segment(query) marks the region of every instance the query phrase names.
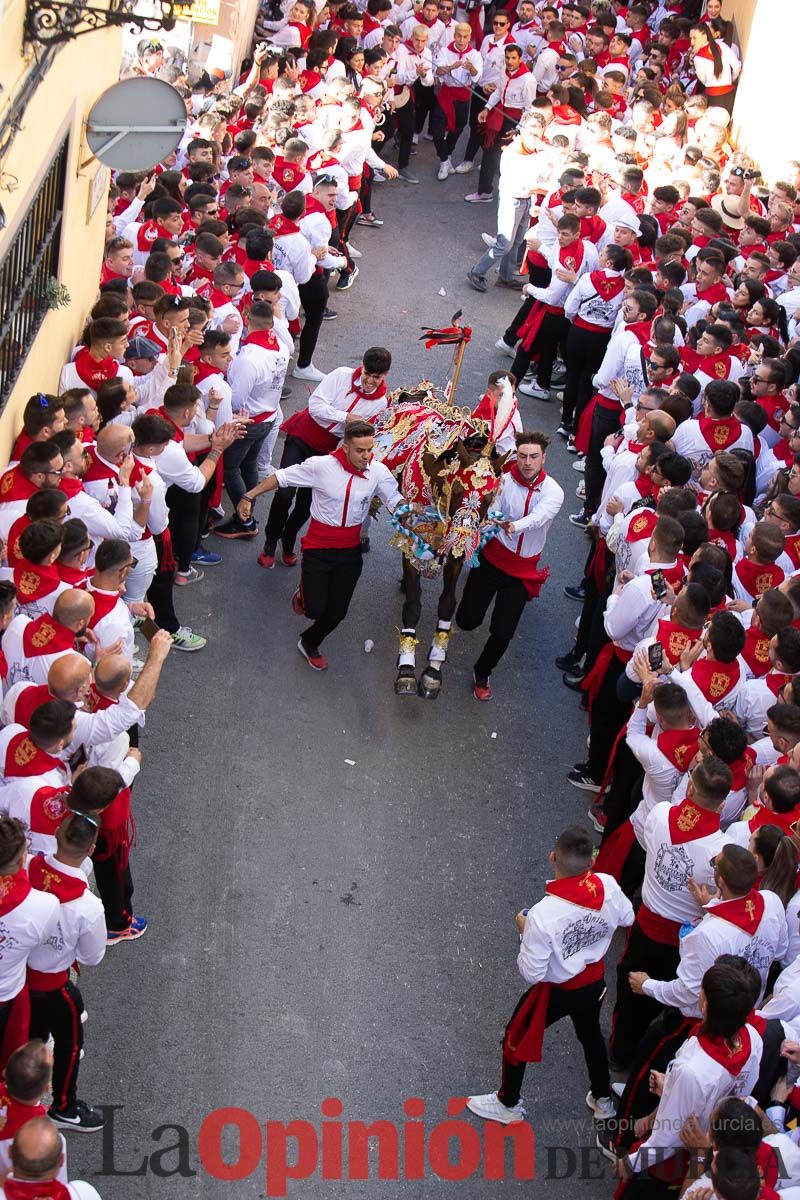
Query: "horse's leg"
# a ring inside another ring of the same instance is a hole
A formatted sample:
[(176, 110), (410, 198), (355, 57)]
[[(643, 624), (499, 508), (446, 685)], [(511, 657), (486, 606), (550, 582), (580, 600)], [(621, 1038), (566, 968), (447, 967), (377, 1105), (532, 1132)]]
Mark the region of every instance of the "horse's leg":
[(446, 660), (453, 615), (456, 607), (456, 590), (464, 559), (450, 556), (445, 560), (442, 571), (443, 583), (437, 611), (437, 629), (434, 635), (429, 652), (428, 663), (420, 679), (419, 694), (425, 698), (432, 699), (437, 697), (442, 685), (442, 669)]
[(395, 692), (399, 695), (415, 695), (417, 691), (415, 646), (417, 645), (416, 632), (421, 613), (421, 576), (403, 555), (402, 560), (403, 579), (402, 588), (405, 598), (402, 610), (402, 626), (395, 684)]

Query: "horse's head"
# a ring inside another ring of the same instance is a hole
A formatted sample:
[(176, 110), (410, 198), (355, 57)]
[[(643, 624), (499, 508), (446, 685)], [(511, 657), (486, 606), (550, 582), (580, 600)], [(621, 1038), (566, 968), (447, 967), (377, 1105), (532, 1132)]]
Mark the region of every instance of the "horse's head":
[(444, 522), (444, 530), (439, 550), (442, 557), (448, 554), (470, 558), (479, 545), (481, 526), (484, 522), (497, 489), (507, 455), (498, 454), (493, 443), (484, 433), (473, 433), (457, 439), (451, 447), (440, 453), (427, 452), (422, 459), (423, 468), (430, 481), (433, 500)]

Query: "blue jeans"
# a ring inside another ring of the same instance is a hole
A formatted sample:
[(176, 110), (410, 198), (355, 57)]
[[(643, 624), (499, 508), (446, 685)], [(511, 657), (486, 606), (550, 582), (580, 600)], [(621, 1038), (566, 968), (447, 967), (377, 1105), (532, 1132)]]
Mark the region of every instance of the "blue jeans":
[(498, 205), (496, 245), (487, 249), (472, 269), (476, 275), (485, 276), (497, 260), (501, 260), (498, 272), (500, 279), (509, 282), (517, 267), (517, 251), (527, 228), (527, 219), (530, 207), (530, 198), (505, 197), (501, 188)]

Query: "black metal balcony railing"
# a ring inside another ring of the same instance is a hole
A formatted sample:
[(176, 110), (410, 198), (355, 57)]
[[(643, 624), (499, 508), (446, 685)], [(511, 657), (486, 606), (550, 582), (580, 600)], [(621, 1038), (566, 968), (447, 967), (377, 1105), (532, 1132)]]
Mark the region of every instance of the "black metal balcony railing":
[(49, 310), (48, 281), (57, 279), (62, 230), (68, 148), (68, 137), (61, 144), (20, 226), (0, 260), (0, 413), (4, 407), (39, 330)]

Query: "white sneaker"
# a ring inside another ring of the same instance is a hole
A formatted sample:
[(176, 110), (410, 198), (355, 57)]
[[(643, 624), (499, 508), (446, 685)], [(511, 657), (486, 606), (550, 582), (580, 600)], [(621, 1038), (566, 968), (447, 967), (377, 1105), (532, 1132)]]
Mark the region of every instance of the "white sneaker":
[(586, 492), (586, 488), (585, 479), (582, 479), (579, 483), (576, 489), (575, 493), (577, 498), (581, 499), (585, 499)]
[(501, 336), (495, 343), (495, 348), (512, 359), (516, 357), (516, 352), (514, 348), (509, 346)]
[(464, 197), (465, 201), (471, 203), (493, 203), (493, 194), (489, 193), (484, 193), (474, 192)]
[(606, 1121), (614, 1119), (617, 1115), (616, 1110), (616, 1106), (612, 1098), (609, 1096), (597, 1098), (589, 1091), (586, 1097), (586, 1104), (592, 1111), (596, 1120), (601, 1121)]
[(419, 142), (419, 135), (415, 133), (414, 133), (412, 137), (412, 144), (416, 146)]
[(296, 365), (291, 373), (292, 378), (313, 382), (319, 382), (325, 377), (312, 363), (307, 366), (302, 368)]
[(508, 1107), (500, 1102), (496, 1092), (484, 1095), (472, 1096), (467, 1099), (467, 1108), (476, 1115), (488, 1120), (493, 1120), (505, 1124), (515, 1123), (524, 1119), (526, 1111), (521, 1101), (512, 1107)]
[(473, 167), (473, 162), (470, 160), (465, 160), (454, 168), (456, 174), (463, 174), (470, 173)]
[(481, 233), (481, 238), (483, 242), (487, 247), (492, 248), (496, 246), (497, 242), (497, 238), (491, 234)]
[(621, 1097), (624, 1092), (626, 1084), (620, 1081), (618, 1081), (611, 1084), (612, 1091), (616, 1096)]
[(550, 400), (550, 389), (539, 386), (537, 379), (532, 381), (520, 383), (517, 387), (517, 391), (524, 396), (529, 397), (536, 398), (540, 400)]
[(454, 167), (449, 159), (440, 163), (436, 178), (440, 181), (446, 180), (450, 174), (454, 173)]
[(348, 243), (347, 246), (347, 250), (350, 258), (354, 260), (362, 258), (362, 253), (354, 247)]
[(586, 455), (579, 455), (572, 464), (572, 469), (580, 473), (585, 473)]

